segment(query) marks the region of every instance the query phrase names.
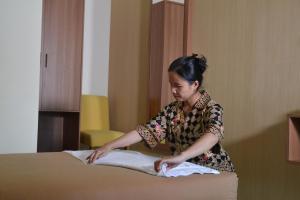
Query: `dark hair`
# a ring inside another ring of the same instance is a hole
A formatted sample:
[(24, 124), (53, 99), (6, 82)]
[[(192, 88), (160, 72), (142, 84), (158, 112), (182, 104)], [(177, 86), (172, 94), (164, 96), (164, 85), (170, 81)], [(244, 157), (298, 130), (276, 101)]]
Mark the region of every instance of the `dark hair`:
[(196, 54), (192, 54), (192, 56), (186, 56), (180, 57), (173, 61), (169, 67), (168, 71), (170, 72), (174, 72), (176, 73), (191, 84), (196, 81), (198, 81), (201, 87), (203, 79), (203, 74), (207, 67), (206, 61), (207, 63), (207, 61), (205, 57), (201, 55), (199, 59), (197, 56), (199, 56)]

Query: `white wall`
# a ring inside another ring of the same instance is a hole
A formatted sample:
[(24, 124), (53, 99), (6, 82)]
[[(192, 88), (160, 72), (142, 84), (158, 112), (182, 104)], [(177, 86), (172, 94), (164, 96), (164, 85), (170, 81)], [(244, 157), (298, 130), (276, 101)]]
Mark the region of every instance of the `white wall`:
[[(42, 0), (29, 0), (25, 1), (15, 0), (1, 0), (0, 3), (0, 93), (0, 153), (13, 153), (36, 152), (37, 147), (38, 107), (39, 99), (40, 58), (41, 40), (42, 8)], [(85, 13), (83, 61), (82, 90), (82, 94), (108, 95), (108, 78), (109, 56), (110, 25), (111, 9), (111, 0), (85, 0)]]
[(37, 148), (38, 107), (39, 94), (39, 74), (40, 60), (41, 38), (42, 4), (42, 0), (28, 0), (24, 1), (16, 0), (0, 0), (0, 25), (1, 29), (0, 34), (0, 118), (0, 153), (13, 153), (36, 152)]
[(108, 79), (109, 57), (110, 26), (111, 8), (111, 0), (85, 0), (84, 38), (83, 59), (82, 89), (82, 94), (104, 95), (107, 96), (108, 92)]

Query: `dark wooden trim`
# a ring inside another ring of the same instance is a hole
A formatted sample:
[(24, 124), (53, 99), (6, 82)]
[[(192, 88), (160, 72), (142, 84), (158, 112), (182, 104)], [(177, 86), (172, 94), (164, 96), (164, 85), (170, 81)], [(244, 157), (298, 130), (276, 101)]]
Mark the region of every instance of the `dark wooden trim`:
[(300, 118), (297, 114), (297, 116), (294, 115), (293, 117), (289, 116), (288, 119), (288, 143), (287, 147), (288, 151), (288, 161), (292, 163), (300, 163)]
[(191, 55), (192, 53), (192, 14), (193, 0), (185, 0), (184, 9), (184, 30), (183, 47), (183, 55)]
[[(163, 66), (164, 52), (164, 17), (165, 1), (154, 4), (151, 5), (151, 11), (150, 36), (150, 49), (149, 54), (150, 52), (149, 60), (150, 58), (149, 66), (150, 64), (149, 73), (149, 116), (150, 118), (157, 114), (160, 109), (160, 104), (161, 94)], [(156, 23), (159, 21), (160, 23)]]
[[(151, 61), (151, 30), (152, 14), (152, 0), (148, 0), (148, 2), (150, 5), (150, 11), (148, 32), (149, 33), (148, 38), (148, 55), (149, 53), (148, 60), (148, 66), (149, 72), (147, 86), (148, 90), (147, 95), (148, 104), (150, 101), (150, 77)], [(151, 116), (150, 111), (150, 103), (149, 106), (148, 106), (146, 114), (147, 114), (147, 120), (150, 120)]]

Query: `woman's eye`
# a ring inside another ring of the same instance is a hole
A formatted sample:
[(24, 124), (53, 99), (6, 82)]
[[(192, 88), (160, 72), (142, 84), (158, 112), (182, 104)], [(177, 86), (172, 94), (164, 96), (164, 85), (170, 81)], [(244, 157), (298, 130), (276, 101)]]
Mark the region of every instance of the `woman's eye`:
[(170, 83), (171, 87), (177, 88), (181, 88), (182, 86), (183, 85), (171, 84)]

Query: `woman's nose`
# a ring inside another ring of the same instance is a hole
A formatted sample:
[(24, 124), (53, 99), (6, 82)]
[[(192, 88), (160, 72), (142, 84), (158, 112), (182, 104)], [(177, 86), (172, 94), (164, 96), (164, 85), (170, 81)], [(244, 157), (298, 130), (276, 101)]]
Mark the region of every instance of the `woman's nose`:
[(177, 92), (175, 88), (171, 88), (171, 90), (172, 94), (176, 94), (176, 92)]

